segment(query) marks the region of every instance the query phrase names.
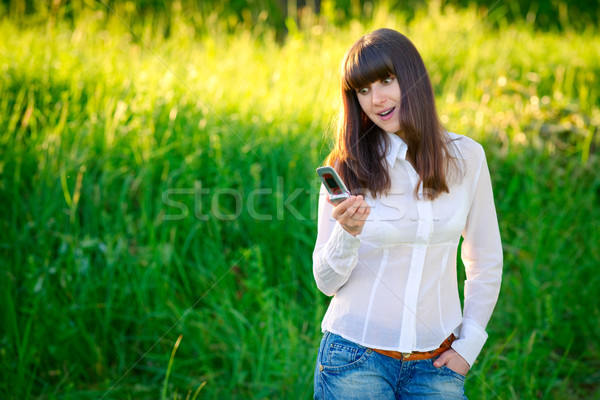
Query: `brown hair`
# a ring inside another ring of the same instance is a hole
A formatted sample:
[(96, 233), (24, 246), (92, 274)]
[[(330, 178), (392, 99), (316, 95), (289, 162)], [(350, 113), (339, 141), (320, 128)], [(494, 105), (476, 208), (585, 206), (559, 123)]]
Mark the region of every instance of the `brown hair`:
[(423, 184), (423, 194), (433, 200), (443, 192), (449, 192), (448, 181), (449, 164), (454, 161), (448, 151), (451, 144), (437, 114), (432, 84), (422, 59), (417, 50), (407, 37), (392, 29), (379, 29), (360, 38), (348, 51), (343, 61), (341, 73), (342, 106), (339, 117), (336, 144), (324, 163), (335, 167), (353, 194), (369, 191), (375, 197), (389, 192), (391, 183), (385, 158), (390, 144), (386, 134), (366, 116), (358, 101), (356, 90), (393, 75), (397, 77), (401, 92), (400, 111), (400, 126), (402, 137), (408, 146), (407, 157), (420, 177), (414, 192), (416, 197), (419, 187)]

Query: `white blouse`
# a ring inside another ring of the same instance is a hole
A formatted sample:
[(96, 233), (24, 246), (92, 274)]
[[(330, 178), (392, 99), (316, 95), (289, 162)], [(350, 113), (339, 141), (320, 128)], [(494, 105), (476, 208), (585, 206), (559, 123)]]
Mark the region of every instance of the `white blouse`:
[[(318, 234), (313, 255), (313, 272), (318, 287), (323, 293), (334, 296), (322, 322), (322, 330), (334, 333), (367, 347), (405, 352), (434, 350), (453, 332), (458, 339), (451, 345), (470, 365), (474, 363), (488, 336), (485, 329), (497, 300), (501, 283), (503, 255), (489, 172), (482, 146), (467, 137), (449, 133), (455, 144), (454, 156), (458, 158), (464, 172), (462, 178), (450, 183), (450, 193), (444, 193), (434, 200), (417, 200), (413, 192), (418, 179), (416, 171), (406, 159), (407, 144), (395, 134), (390, 134), (391, 148), (386, 157), (392, 184), (388, 195), (376, 198), (366, 194), (365, 199), (372, 209), (360, 235), (354, 237), (345, 231), (332, 217), (332, 205), (326, 201), (326, 191), (322, 186), (319, 201)], [(459, 297), (457, 278), (457, 250), (461, 234), (463, 239), (461, 257), (466, 269), (463, 311)]]

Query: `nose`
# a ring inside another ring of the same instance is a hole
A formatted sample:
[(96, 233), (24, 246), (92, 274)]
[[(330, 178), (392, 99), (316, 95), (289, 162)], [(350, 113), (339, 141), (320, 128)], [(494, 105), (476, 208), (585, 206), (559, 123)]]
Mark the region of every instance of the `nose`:
[(384, 103), (385, 101), (385, 97), (383, 91), (379, 88), (377, 88), (374, 84), (371, 90), (372, 90), (372, 103), (375, 105), (380, 105)]

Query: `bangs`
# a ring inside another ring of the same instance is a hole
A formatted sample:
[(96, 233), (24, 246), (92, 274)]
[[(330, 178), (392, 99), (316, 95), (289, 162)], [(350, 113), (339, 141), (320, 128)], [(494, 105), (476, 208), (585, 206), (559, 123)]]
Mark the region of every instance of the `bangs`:
[(351, 50), (348, 55), (344, 64), (342, 72), (342, 81), (343, 91), (356, 90), (368, 86), (374, 82), (388, 78), (392, 75), (396, 75), (392, 61), (386, 52), (369, 43), (360, 43)]

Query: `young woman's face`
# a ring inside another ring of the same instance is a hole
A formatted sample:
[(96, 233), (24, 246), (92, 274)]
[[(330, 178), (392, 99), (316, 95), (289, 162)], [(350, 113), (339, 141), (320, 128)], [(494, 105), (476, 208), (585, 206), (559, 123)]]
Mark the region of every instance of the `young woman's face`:
[(400, 130), (400, 119), (399, 115), (401, 94), (399, 85), (396, 77), (393, 75), (385, 79), (377, 81), (364, 88), (357, 89), (356, 92), (361, 108), (370, 119), (385, 132), (395, 133)]

